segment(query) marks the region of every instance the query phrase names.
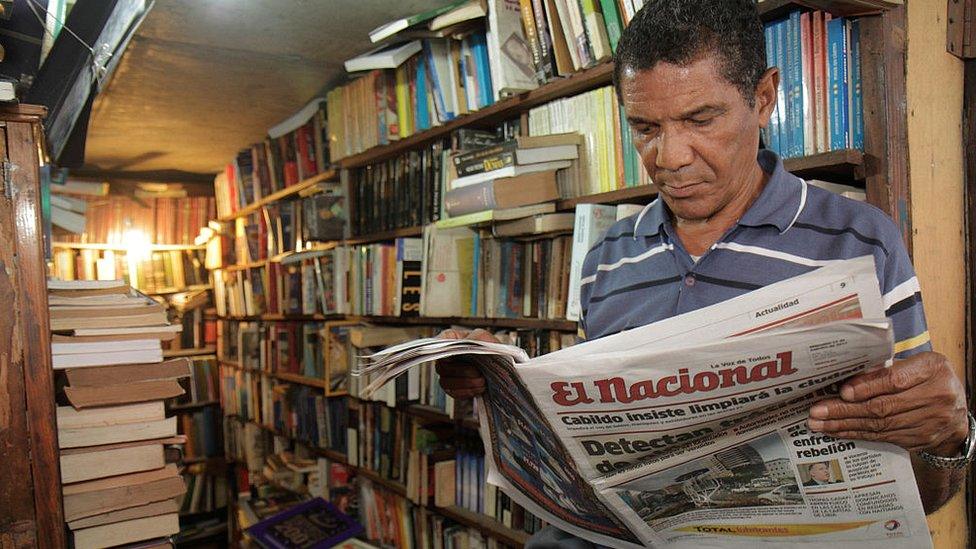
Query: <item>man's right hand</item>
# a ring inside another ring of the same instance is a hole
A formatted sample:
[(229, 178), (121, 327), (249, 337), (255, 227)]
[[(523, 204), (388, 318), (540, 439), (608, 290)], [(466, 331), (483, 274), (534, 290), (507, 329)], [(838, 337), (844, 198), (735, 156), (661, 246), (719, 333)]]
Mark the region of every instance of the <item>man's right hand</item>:
[[(441, 386), (447, 394), (456, 399), (466, 399), (475, 397), (483, 393), (485, 388), (485, 380), (477, 366), (465, 359), (465, 356), (457, 356), (438, 361), (436, 365), (436, 370), (439, 376)], [(436, 337), (448, 339), (471, 339), (496, 343), (500, 341), (486, 330), (478, 329), (472, 331), (453, 329), (446, 329)]]

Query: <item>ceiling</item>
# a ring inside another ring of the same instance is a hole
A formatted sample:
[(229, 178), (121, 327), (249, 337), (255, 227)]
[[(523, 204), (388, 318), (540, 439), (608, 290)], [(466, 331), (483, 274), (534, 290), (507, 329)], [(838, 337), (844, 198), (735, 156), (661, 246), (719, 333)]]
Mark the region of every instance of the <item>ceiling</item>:
[(214, 173), (221, 169), (240, 148), (263, 138), (267, 130), (345, 78), (343, 61), (369, 49), (368, 31), (385, 22), (447, 3), (443, 0), (158, 0), (133, 38), (108, 88), (94, 101), (87, 142), (85, 172), (136, 172), (176, 170), (197, 173)]

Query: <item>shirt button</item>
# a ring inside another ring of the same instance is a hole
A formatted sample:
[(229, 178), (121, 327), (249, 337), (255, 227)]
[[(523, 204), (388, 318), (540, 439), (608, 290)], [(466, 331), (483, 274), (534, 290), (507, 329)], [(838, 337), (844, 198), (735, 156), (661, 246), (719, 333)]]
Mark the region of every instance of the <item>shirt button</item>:
[(684, 283), (687, 287), (691, 287), (695, 285), (696, 281), (694, 274), (687, 274), (684, 278)]

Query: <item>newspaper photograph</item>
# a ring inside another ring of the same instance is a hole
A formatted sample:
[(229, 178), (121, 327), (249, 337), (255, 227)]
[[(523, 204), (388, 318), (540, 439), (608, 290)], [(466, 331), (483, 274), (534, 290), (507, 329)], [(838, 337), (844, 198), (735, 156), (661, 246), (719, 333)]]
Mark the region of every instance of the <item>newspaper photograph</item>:
[(368, 377), (367, 394), (410, 368), (459, 354), (479, 366), (486, 380), (479, 416), (491, 482), (522, 506), (561, 529), (588, 540), (613, 547), (745, 546), (764, 541), (779, 544), (854, 541), (865, 547), (927, 547), (932, 546), (907, 452), (892, 445), (835, 439), (805, 430), (809, 406), (836, 393), (840, 383), (853, 375), (889, 363), (894, 352), (890, 324), (885, 317), (872, 257), (841, 261), (707, 308), (530, 359), (518, 347), (473, 340), (424, 339), (397, 345), (365, 358), (357, 374)]

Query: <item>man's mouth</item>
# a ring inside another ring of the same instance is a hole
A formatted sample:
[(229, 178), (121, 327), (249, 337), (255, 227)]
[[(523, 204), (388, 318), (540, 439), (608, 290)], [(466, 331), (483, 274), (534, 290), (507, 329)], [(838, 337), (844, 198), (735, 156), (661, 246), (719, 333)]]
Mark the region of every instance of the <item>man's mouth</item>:
[(679, 184), (665, 183), (661, 185), (665, 190), (668, 195), (674, 198), (687, 198), (697, 193), (702, 184), (699, 182), (695, 182), (691, 183), (683, 183)]

